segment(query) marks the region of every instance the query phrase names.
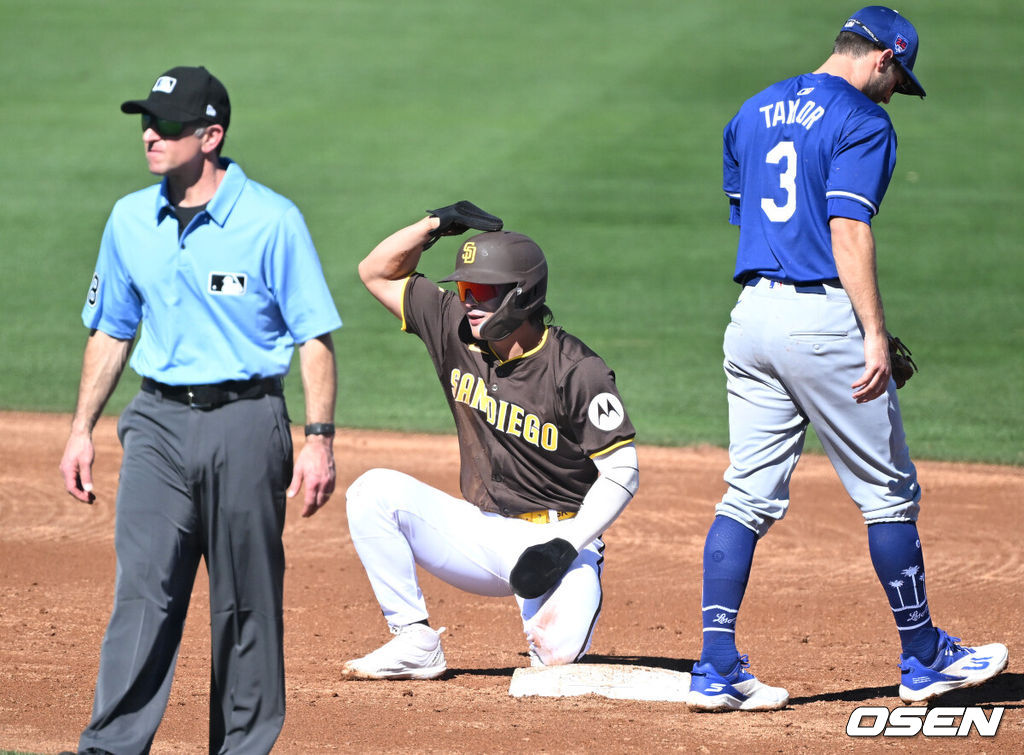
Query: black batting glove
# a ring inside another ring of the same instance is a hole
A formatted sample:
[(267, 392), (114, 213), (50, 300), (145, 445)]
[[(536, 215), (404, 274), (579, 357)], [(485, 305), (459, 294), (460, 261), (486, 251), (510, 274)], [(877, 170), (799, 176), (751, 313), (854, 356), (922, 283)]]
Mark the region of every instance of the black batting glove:
[(424, 252), (431, 247), (441, 236), (449, 236), (460, 235), (471, 228), (483, 231), (497, 231), (503, 229), (503, 223), (502, 219), (483, 210), (469, 201), (463, 200), (453, 204), (437, 209), (427, 211), (428, 215), (439, 219), (440, 223), (438, 227), (430, 232), (430, 237), (423, 248)]
[(509, 583), (516, 595), (526, 599), (537, 598), (544, 594), (560, 581), (579, 554), (574, 546), (562, 538), (556, 538), (547, 542), (529, 547), (524, 550), (510, 574)]

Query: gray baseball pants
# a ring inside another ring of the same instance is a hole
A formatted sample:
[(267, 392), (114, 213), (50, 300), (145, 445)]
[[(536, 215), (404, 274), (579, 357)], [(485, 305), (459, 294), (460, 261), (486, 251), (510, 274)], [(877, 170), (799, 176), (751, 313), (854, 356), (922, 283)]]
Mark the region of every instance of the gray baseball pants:
[(201, 556), (209, 572), (212, 660), (209, 738), (210, 753), (269, 753), (279, 734), (285, 715), (282, 602), (284, 563), (282, 539), (287, 488), (292, 474), (292, 443), (284, 399), (278, 395), (238, 401), (203, 411), (141, 391), (122, 414), (117, 428), (124, 451), (116, 507), (115, 544), (117, 559), (114, 605), (102, 646), (91, 721), (79, 740), (80, 751), (92, 746), (123, 755), (148, 752), (168, 701), (185, 619)]
[(886, 395), (860, 405), (852, 397), (852, 384), (864, 371), (864, 339), (846, 291), (834, 285), (793, 286), (763, 279), (742, 289), (724, 338), (730, 433), (730, 465), (724, 477), (729, 486), (715, 512), (733, 518), (762, 537), (774, 523), (784, 517), (790, 505), (790, 481), (802, 452), (808, 426), (812, 426), (849, 496), (859, 508), (866, 524), (884, 521), (917, 521), (921, 491), (906, 441), (895, 384), (891, 380)]

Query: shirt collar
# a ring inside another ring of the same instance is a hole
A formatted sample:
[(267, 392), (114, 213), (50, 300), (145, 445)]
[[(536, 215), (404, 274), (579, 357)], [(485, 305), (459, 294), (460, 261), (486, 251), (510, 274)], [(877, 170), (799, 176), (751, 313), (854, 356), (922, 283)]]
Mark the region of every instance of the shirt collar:
[(488, 343), (487, 346), (488, 350), (493, 356), (499, 365), (507, 364), (519, 360), (528, 358), (536, 354), (544, 347), (548, 340), (549, 331), (549, 327), (545, 326), (542, 336), (537, 345), (522, 354), (512, 357), (507, 360), (502, 360), (493, 350)]
[[(214, 195), (207, 204), (206, 211), (214, 222), (221, 226), (225, 224), (227, 219), (238, 200), (248, 180), (240, 166), (229, 158), (222, 158), (222, 162), (227, 166), (225, 174)], [(167, 177), (160, 182), (156, 200), (156, 219), (158, 223), (168, 214), (174, 211), (167, 193)]]

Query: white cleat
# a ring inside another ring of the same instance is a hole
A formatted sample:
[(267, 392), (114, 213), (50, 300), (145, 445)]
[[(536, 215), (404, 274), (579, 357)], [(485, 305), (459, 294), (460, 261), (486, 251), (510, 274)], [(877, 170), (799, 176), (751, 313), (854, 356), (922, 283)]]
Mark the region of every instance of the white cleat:
[(347, 661), (342, 668), (342, 677), (348, 679), (386, 679), (401, 680), (406, 679), (425, 680), (438, 678), (445, 673), (447, 667), (439, 636), (445, 631), (445, 627), (435, 630), (424, 624), (417, 623), (390, 629), (396, 636), (383, 646), (363, 657)]

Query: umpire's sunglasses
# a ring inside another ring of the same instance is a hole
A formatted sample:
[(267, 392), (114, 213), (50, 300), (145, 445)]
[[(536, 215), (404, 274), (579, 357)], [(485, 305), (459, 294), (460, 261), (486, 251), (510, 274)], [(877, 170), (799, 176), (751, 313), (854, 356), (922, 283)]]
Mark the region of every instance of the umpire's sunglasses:
[(467, 294), (471, 293), (475, 301), (478, 303), (486, 302), (497, 297), (500, 291), (500, 287), (490, 284), (474, 283), (463, 281), (457, 281), (458, 290), (460, 301), (465, 302)]
[(141, 125), (143, 132), (151, 128), (160, 136), (166, 138), (177, 138), (182, 136), (188, 126), (199, 122), (184, 122), (160, 118), (149, 113), (145, 112), (141, 114)]

